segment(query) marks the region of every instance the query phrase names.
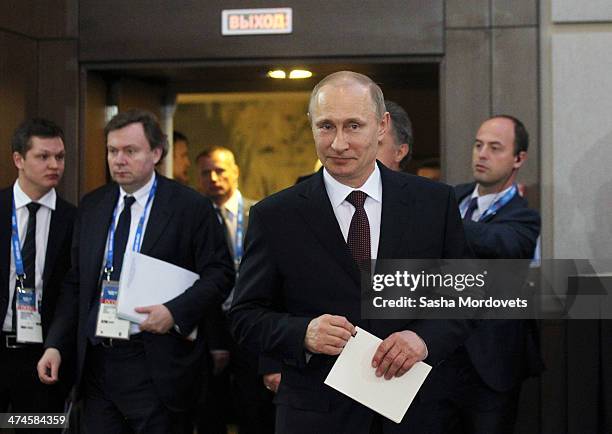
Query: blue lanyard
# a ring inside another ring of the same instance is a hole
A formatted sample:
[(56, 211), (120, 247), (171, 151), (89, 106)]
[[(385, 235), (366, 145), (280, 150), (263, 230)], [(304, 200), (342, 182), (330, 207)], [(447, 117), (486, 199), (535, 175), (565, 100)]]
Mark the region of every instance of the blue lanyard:
[[(145, 219), (147, 214), (147, 211), (155, 195), (157, 186), (157, 177), (156, 177), (149, 193), (145, 207), (139, 221), (136, 232), (132, 249), (135, 253), (140, 251), (142, 237)], [(111, 223), (108, 236), (108, 248), (106, 258), (106, 262), (104, 271), (107, 275), (107, 279), (110, 280), (110, 275), (113, 270), (114, 245), (115, 223), (118, 205), (113, 212)]]
[(490, 206), (487, 209), (480, 217), (478, 221), (480, 222), (489, 216), (494, 215), (512, 199), (517, 194), (518, 190), (515, 183), (513, 184), (510, 190), (509, 190), (501, 197), (494, 201), (494, 203)]
[(234, 261), (237, 268), (241, 261), (243, 254), (243, 233), (244, 205), (242, 196), (240, 196), (238, 201), (237, 224), (235, 237), (234, 244), (235, 245), (234, 252)]
[(14, 256), (17, 277), (23, 288), (23, 282), (26, 278), (23, 262), (20, 243), (19, 238), (15, 202), (13, 197), (12, 218), (11, 217), (12, 230), (12, 244)]

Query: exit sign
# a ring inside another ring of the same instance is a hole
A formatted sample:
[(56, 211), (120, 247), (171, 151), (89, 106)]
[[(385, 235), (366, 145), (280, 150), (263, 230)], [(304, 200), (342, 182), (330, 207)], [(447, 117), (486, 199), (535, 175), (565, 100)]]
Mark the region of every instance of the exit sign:
[(292, 33), (292, 8), (260, 8), (258, 9), (234, 9), (222, 11), (222, 35), (245, 35), (268, 34), (287, 34)]

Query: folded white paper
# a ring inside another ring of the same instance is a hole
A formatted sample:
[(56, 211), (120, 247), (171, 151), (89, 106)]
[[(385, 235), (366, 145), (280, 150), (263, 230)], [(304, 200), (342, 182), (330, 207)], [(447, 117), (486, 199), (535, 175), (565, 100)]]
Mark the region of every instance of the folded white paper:
[(382, 377), (377, 377), (371, 363), (373, 357), (382, 340), (357, 326), (356, 335), (350, 339), (339, 356), (327, 377), (324, 383), (399, 424), (431, 369), (430, 365), (418, 361), (405, 375), (387, 380)]
[(192, 285), (200, 277), (196, 273), (158, 259), (135, 252), (131, 252), (124, 260), (120, 281), (117, 305), (117, 317), (140, 324), (146, 319), (147, 314), (136, 313), (135, 308), (165, 303), (181, 294)]

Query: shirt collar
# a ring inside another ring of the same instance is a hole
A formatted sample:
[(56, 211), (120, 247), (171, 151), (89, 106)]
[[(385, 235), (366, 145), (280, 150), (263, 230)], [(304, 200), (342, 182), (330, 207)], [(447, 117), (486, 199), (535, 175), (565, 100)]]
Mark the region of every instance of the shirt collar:
[(513, 187), (512, 185), (504, 190), (500, 192), (479, 196), (478, 191), (478, 185), (477, 183), (469, 199), (476, 197), (478, 200), (478, 207), (479, 211), (482, 210), (487, 210), (494, 202), (497, 198), (502, 197)]
[(120, 202), (123, 202), (125, 196), (133, 196), (138, 204), (144, 209), (145, 208), (149, 193), (153, 185), (154, 181), (156, 177), (156, 172), (154, 171), (152, 176), (150, 180), (142, 187), (133, 193), (129, 195), (120, 185), (120, 196), (119, 198)]
[(33, 201), (21, 188), (18, 180), (16, 180), (13, 189), (13, 195), (16, 209), (23, 207), (32, 202), (36, 202), (50, 209), (55, 211), (57, 194), (54, 188), (50, 190), (37, 201)]
[(380, 171), (377, 164), (375, 164), (375, 169), (363, 185), (359, 188), (354, 188), (343, 184), (333, 178), (325, 168), (323, 170), (323, 174), (324, 184), (329, 198), (333, 208), (338, 207), (352, 191), (357, 190), (363, 191), (365, 193), (374, 200), (381, 202), (382, 198), (382, 185)]
[(242, 196), (239, 190), (237, 188), (233, 193), (232, 195), (226, 202), (223, 206), (225, 209), (232, 213), (233, 216), (236, 216), (238, 212), (238, 206), (239, 200)]

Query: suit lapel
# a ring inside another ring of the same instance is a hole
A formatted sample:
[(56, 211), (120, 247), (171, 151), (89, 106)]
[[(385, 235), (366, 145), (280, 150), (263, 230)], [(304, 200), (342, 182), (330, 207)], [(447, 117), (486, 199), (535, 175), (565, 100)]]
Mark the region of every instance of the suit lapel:
[(405, 252), (410, 250), (410, 242), (416, 238), (409, 235), (413, 232), (413, 223), (415, 215), (418, 211), (418, 205), (413, 199), (408, 189), (404, 187), (404, 178), (396, 176), (388, 169), (381, 165), (380, 166), (383, 195), (380, 236), (377, 259), (400, 259), (405, 256)]
[(4, 321), (9, 297), (9, 277), (11, 234), (11, 230), (12, 194), (12, 187), (0, 192), (0, 264), (3, 264), (0, 268), (0, 321)]
[(324, 184), (322, 170), (303, 183), (306, 183), (307, 190), (300, 194), (302, 201), (298, 205), (298, 210), (306, 221), (308, 226), (313, 232), (317, 239), (330, 254), (338, 263), (345, 272), (349, 274), (358, 285), (361, 283), (359, 271), (356, 264), (344, 239), (331, 205)]
[(67, 229), (65, 222), (65, 213), (66, 209), (58, 197), (56, 204), (56, 209), (52, 212), (51, 216), (47, 246), (43, 274), (43, 282), (48, 282), (53, 269)]
[(92, 292), (89, 294), (84, 294), (90, 301), (97, 292), (98, 285), (101, 274), (100, 273), (105, 256), (105, 248), (113, 212), (119, 196), (119, 188), (117, 184), (113, 183), (109, 187), (102, 199), (97, 206), (89, 211), (89, 215), (83, 216), (81, 224), (85, 224), (95, 230), (81, 229), (87, 232), (88, 237), (85, 245), (81, 244), (79, 254), (81, 258), (84, 258), (83, 264), (86, 269), (81, 271), (81, 275), (87, 276), (90, 280), (84, 287)]
[(153, 200), (141, 248), (142, 254), (149, 254), (162, 234), (171, 216), (174, 209), (170, 203), (173, 193), (173, 185), (165, 178), (157, 173), (158, 185), (154, 200)]

